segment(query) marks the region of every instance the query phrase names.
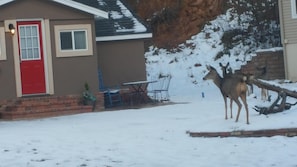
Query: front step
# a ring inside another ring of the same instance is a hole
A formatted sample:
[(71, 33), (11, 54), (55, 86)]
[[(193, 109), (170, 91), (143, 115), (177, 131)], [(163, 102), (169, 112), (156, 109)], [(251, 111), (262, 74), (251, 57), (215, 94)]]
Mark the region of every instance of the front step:
[(22, 111), (14, 112), (16, 111), (8, 112), (7, 111), (1, 112), (1, 119), (6, 120), (13, 120), (32, 119), (40, 118), (53, 117), (66, 115), (70, 115), (82, 113), (92, 112), (93, 107), (91, 106), (77, 106), (75, 107), (67, 107), (56, 109), (57, 108), (39, 110), (37, 111), (33, 111), (33, 110), (28, 112), (26, 111)]
[(90, 112), (94, 111), (92, 105), (82, 105), (81, 100), (81, 96), (45, 96), (43, 97), (33, 97), (19, 98), (15, 100), (12, 100), (3, 105), (0, 112), (0, 118), (6, 120), (12, 120), (29, 119), (49, 117), (74, 114)]

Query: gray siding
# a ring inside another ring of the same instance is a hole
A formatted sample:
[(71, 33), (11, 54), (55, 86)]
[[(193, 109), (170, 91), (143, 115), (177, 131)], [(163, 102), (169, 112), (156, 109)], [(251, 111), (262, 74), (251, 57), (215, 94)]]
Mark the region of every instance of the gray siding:
[(144, 45), (143, 40), (125, 40), (123, 41), (97, 42), (97, 46), (98, 62), (101, 72), (102, 70), (103, 79), (105, 86), (111, 86), (120, 85), (125, 82), (144, 80), (146, 80), (146, 70), (144, 54)]
[(290, 43), (297, 43), (297, 18), (292, 18), (292, 11), (291, 4), (291, 0), (283, 0), (279, 1), (281, 2), (282, 18), (281, 18), (283, 22), (283, 32), (284, 34), (283, 39), (288, 41)]
[[(12, 46), (10, 45), (6, 45), (7, 59), (8, 60), (4, 60), (0, 61), (0, 84), (1, 82), (0, 90), (0, 100), (7, 99), (12, 99), (16, 97), (16, 82), (14, 74), (15, 73), (14, 66), (14, 60), (12, 54)], [(11, 36), (10, 34), (6, 33), (6, 43), (12, 43)]]

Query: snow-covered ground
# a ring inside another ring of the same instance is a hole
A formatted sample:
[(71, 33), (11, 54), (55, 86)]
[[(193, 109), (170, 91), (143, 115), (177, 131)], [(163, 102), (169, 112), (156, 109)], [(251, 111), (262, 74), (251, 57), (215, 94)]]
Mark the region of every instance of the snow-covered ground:
[[(269, 138), (265, 137), (257, 138), (192, 138), (185, 132), (189, 130), (198, 132), (209, 131), (223, 131), (246, 130), (297, 127), (297, 108), (295, 107), (290, 110), (280, 113), (266, 116), (257, 114), (251, 107), (260, 100), (249, 97), (250, 125), (245, 124), (245, 113), (243, 109), (238, 123), (235, 123), (234, 119), (224, 120), (223, 99), (216, 88), (210, 85), (204, 87), (205, 99), (198, 95), (180, 98), (176, 96), (171, 98), (176, 104), (147, 108), (105, 112), (99, 112), (35, 120), (17, 121), (8, 122), (0, 121), (0, 167), (51, 167), (55, 166), (68, 167), (167, 167), (220, 166), (244, 166), (248, 167), (253, 166), (275, 166), (290, 167), (297, 166), (296, 158), (297, 138), (277, 136)], [(200, 92), (199, 88), (193, 91)]]
[[(273, 137), (249, 138), (190, 138), (186, 131), (195, 131), (199, 132), (210, 131), (252, 130), (297, 127), (297, 107), (293, 106), (290, 110), (266, 116), (260, 115), (251, 108), (256, 105), (267, 105), (271, 103), (260, 101), (260, 90), (256, 88), (254, 94), (248, 97), (248, 102), (250, 114), (250, 126), (245, 123), (246, 114), (243, 108), (238, 123), (233, 119), (224, 120), (224, 107), (223, 100), (217, 87), (210, 81), (202, 81), (202, 77), (207, 73), (205, 65), (211, 65), (217, 68), (219, 62), (225, 63), (230, 62), (232, 68), (236, 69), (244, 62), (235, 60), (232, 56), (224, 56), (215, 62), (213, 58), (222, 48), (220, 40), (222, 32), (212, 30), (216, 29), (225, 30), (239, 26), (227, 14), (219, 17), (206, 27), (203, 31), (190, 39), (186, 45), (180, 45), (180, 51), (172, 53), (161, 49), (152, 48), (146, 54), (148, 79), (153, 79), (162, 74), (169, 74), (173, 76), (170, 89), (171, 100), (174, 104), (139, 109), (99, 112), (43, 119), (19, 121), (0, 121), (0, 167), (52, 167), (56, 166), (67, 167), (193, 167), (200, 166), (207, 167), (222, 166), (231, 167), (272, 166), (297, 167), (297, 138), (277, 136)], [(245, 47), (239, 45), (230, 52), (237, 54), (236, 59), (244, 60), (255, 55), (246, 55)], [(296, 88), (297, 84), (285, 84), (290, 89)], [(211, 38), (205, 39), (205, 32), (210, 34)], [(270, 92), (273, 100), (277, 93)], [(287, 101), (294, 103), (296, 99), (291, 99)], [(237, 108), (234, 104), (234, 116)], [(203, 92), (205, 97), (200, 96)]]

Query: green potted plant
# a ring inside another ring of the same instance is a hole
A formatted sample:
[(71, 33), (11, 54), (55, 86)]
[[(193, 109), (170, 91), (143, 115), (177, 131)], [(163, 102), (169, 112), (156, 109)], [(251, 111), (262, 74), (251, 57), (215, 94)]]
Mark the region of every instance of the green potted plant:
[(96, 97), (90, 92), (89, 88), (89, 84), (87, 83), (86, 82), (84, 86), (85, 88), (85, 89), (83, 93), (83, 105), (92, 105), (93, 107), (93, 109), (95, 109), (96, 101)]

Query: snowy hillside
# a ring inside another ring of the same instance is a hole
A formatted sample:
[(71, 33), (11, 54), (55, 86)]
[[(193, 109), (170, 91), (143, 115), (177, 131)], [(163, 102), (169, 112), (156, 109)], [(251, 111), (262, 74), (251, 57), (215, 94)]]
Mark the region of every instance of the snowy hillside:
[[(214, 20), (209, 22), (200, 33), (194, 36), (183, 44), (179, 45), (179, 47), (171, 50), (161, 49), (163, 48), (150, 47), (148, 52), (145, 53), (148, 79), (153, 79), (158, 77), (161, 75), (171, 74), (173, 77), (170, 91), (173, 96), (176, 95), (187, 94), (194, 91), (197, 93), (198, 88), (208, 83), (203, 82), (202, 79), (206, 72), (205, 65), (211, 65), (218, 69), (220, 63), (227, 64), (225, 63), (230, 62), (230, 67), (234, 70), (238, 69), (255, 55), (255, 51), (259, 49), (265, 49), (275, 47), (276, 43), (270, 42), (272, 37), (267, 37), (265, 41), (261, 45), (255, 36), (250, 35), (257, 30), (250, 31), (254, 17), (248, 11), (240, 14), (233, 8), (231, 8), (224, 14), (219, 16)], [(280, 27), (273, 21), (268, 23), (270, 28), (266, 32), (271, 32), (276, 30)], [(231, 44), (226, 43), (228, 40)], [(185, 90), (185, 87), (190, 88)], [(225, 38), (230, 38), (229, 40)]]

